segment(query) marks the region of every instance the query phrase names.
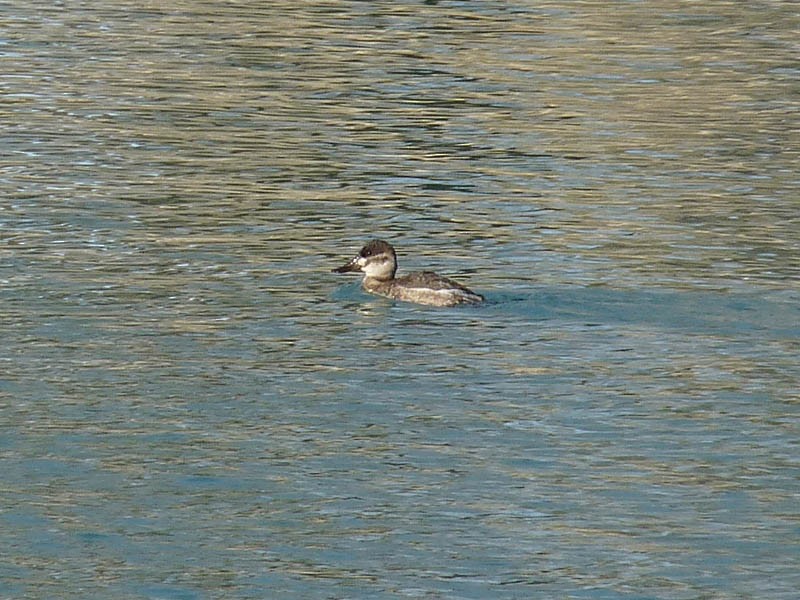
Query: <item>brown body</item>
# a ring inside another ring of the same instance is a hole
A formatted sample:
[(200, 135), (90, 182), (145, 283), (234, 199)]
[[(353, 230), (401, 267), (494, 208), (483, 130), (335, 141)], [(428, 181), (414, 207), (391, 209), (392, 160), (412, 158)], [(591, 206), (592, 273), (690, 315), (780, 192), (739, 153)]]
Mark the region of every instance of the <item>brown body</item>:
[(396, 278), (395, 273), (397, 268), (396, 255), (392, 246), (383, 240), (373, 240), (362, 248), (358, 255), (345, 265), (332, 271), (340, 273), (363, 271), (365, 275), (362, 285), (365, 290), (371, 293), (403, 301), (436, 306), (451, 306), (459, 304), (474, 304), (483, 302), (483, 297), (473, 292), (464, 286), (452, 280), (428, 271), (418, 272)]

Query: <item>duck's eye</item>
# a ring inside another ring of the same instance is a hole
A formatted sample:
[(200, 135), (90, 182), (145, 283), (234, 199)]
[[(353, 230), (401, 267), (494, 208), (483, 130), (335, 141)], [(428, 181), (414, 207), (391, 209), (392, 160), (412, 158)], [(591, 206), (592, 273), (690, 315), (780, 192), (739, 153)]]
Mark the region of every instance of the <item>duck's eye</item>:
[(379, 253), (373, 248), (365, 248), (361, 250), (360, 255), (365, 258), (372, 257)]

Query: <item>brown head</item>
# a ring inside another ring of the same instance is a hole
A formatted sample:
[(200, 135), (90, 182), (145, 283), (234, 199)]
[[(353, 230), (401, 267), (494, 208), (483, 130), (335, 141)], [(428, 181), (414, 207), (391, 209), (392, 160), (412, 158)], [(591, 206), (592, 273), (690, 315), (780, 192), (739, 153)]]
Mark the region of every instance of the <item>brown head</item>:
[(393, 279), (397, 268), (396, 253), (390, 244), (382, 240), (372, 240), (363, 247), (356, 256), (343, 266), (333, 269), (332, 272), (341, 273), (364, 271), (366, 277), (381, 280), (389, 280)]

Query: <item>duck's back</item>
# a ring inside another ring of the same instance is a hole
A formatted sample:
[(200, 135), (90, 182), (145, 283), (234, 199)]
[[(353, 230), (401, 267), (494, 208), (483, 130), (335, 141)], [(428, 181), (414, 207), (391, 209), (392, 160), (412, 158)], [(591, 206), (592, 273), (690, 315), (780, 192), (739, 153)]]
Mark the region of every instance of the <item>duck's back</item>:
[(394, 279), (391, 286), (391, 296), (397, 299), (431, 305), (448, 306), (464, 303), (478, 303), (484, 300), (482, 296), (473, 292), (466, 287), (450, 279), (429, 271), (422, 271), (413, 273)]

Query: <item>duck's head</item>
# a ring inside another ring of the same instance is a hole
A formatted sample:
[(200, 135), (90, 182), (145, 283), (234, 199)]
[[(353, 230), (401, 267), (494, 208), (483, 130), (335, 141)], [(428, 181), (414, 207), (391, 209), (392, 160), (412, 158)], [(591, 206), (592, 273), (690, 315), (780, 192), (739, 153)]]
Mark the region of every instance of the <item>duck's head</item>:
[(355, 272), (360, 271), (365, 273), (366, 277), (382, 280), (393, 280), (397, 267), (395, 250), (390, 244), (382, 240), (372, 240), (363, 247), (357, 255), (346, 264), (331, 271), (337, 273)]

